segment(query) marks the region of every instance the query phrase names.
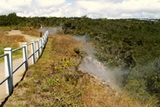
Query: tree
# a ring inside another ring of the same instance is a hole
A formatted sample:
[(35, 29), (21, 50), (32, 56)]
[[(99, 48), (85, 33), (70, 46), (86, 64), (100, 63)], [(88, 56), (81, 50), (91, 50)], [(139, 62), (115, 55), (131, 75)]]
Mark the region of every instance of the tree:
[(7, 16), (5, 15), (1, 15), (0, 18), (0, 26), (6, 26), (6, 20)]
[(18, 23), (18, 17), (15, 12), (13, 13), (8, 14), (7, 19), (7, 25), (17, 25)]

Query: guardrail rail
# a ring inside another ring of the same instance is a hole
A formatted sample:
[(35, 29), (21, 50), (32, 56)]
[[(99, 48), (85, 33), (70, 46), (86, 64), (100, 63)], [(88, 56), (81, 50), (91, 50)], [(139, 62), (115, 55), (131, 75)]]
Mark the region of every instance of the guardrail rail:
[[(42, 54), (42, 51), (43, 53), (45, 47), (48, 40), (48, 31), (46, 31), (42, 37), (36, 40), (32, 40), (29, 44), (27, 42), (23, 42), (23, 45), (19, 48), (17, 48), (13, 50), (10, 48), (4, 48), (4, 54), (2, 55), (0, 55), (0, 58), (3, 58), (4, 56), (4, 67), (5, 75), (5, 79), (4, 79), (0, 81), (0, 85), (4, 84), (5, 82), (6, 84), (6, 94), (9, 95), (13, 92), (13, 87), (14, 89), (13, 82), (13, 75), (17, 70), (23, 66), (24, 66), (24, 71), (26, 72), (28, 69), (29, 63), (28, 65), (28, 61), (31, 57), (32, 63), (33, 64), (35, 64)], [(16, 52), (17, 51), (19, 50), (22, 50), (23, 52), (23, 60), (21, 64), (14, 69), (13, 68), (13, 64), (12, 53)], [(29, 55), (28, 49), (29, 45), (31, 48), (31, 54)]]

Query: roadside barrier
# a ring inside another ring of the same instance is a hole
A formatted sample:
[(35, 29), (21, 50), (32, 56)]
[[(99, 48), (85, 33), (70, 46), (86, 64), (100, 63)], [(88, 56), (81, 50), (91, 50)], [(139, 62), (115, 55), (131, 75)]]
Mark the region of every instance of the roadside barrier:
[[(13, 87), (14, 89), (13, 82), (13, 74), (20, 68), (24, 66), (24, 71), (26, 72), (28, 69), (29, 64), (28, 61), (31, 57), (32, 63), (33, 64), (35, 64), (40, 57), (43, 52), (45, 47), (48, 40), (48, 31), (46, 31), (43, 36), (39, 39), (35, 40), (33, 40), (28, 44), (27, 42), (23, 42), (23, 45), (19, 48), (17, 48), (13, 50), (10, 48), (4, 48), (4, 54), (2, 55), (0, 55), (0, 58), (4, 57), (5, 79), (4, 78), (1, 82), (0, 80), (0, 85), (3, 85), (1, 84), (6, 83), (6, 94), (9, 95), (13, 92)], [(17, 51), (19, 50), (20, 50), (24, 51), (22, 52), (23, 56), (23, 60), (22, 63), (13, 70), (13, 58), (12, 53), (16, 52)], [(31, 48), (31, 54), (29, 55), (28, 47), (30, 46)]]

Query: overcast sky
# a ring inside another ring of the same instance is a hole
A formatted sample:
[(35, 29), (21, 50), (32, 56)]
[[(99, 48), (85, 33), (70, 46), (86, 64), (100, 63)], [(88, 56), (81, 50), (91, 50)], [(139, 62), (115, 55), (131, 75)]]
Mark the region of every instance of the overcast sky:
[(86, 15), (91, 18), (156, 18), (160, 19), (160, 0), (0, 0), (0, 15), (8, 15), (9, 13), (16, 12), (18, 16), (35, 17), (33, 16), (61, 17), (80, 17)]

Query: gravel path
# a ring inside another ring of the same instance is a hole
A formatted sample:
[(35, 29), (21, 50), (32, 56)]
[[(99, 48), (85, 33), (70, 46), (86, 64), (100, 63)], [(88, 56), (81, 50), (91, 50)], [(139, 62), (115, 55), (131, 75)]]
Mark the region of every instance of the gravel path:
[[(32, 39), (33, 40), (39, 39), (37, 37), (33, 37), (28, 35), (22, 34), (20, 30), (13, 30), (9, 32), (8, 33), (9, 36), (16, 35), (20, 35), (24, 36), (28, 43), (30, 43)], [(13, 74), (13, 79), (14, 85), (18, 83), (21, 79), (24, 73), (24, 69), (22, 66), (18, 71)], [(3, 85), (0, 85), (0, 104), (3, 100), (4, 102), (4, 100), (7, 96), (6, 92), (5, 91), (6, 87), (4, 83)], [(0, 63), (0, 81), (1, 81), (5, 78), (4, 67), (4, 63)], [(20, 58), (13, 61), (13, 70), (15, 69), (22, 63), (23, 59), (24, 58)], [(29, 65), (31, 65), (31, 60), (29, 60)], [(29, 47), (28, 47), (28, 48), (29, 53), (31, 48)]]

